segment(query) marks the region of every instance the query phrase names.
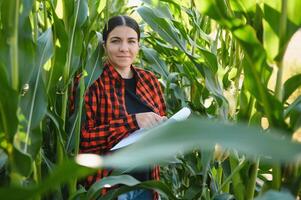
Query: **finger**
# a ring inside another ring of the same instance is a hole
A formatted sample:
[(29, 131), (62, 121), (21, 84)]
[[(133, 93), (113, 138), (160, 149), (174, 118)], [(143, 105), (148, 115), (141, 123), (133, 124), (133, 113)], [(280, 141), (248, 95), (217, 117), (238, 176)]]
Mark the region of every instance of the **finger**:
[(156, 126), (159, 122), (159, 118), (158, 120), (157, 116), (152, 116), (151, 120), (151, 124), (152, 126)]
[(145, 118), (145, 126), (146, 128), (150, 128), (155, 125), (156, 122), (155, 118), (151, 115), (146, 115)]
[(162, 117), (159, 115), (155, 113), (153, 113), (153, 116), (156, 121), (157, 122), (158, 122), (162, 121)]
[(160, 116), (160, 121), (159, 119), (160, 123), (161, 123), (167, 120), (168, 118), (165, 116)]
[(162, 120), (165, 121), (169, 119), (165, 116), (162, 116)]

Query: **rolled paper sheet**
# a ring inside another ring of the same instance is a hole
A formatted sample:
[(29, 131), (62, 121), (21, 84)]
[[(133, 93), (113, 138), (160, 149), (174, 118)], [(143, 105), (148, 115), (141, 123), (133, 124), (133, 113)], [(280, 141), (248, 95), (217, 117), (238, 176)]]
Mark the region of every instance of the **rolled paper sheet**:
[(177, 121), (182, 121), (187, 119), (191, 113), (191, 111), (188, 107), (184, 107), (176, 113), (172, 116), (171, 115), (170, 119), (173, 119)]
[(91, 154), (87, 153), (85, 154), (78, 154), (75, 159), (76, 163), (83, 166), (93, 168), (98, 168), (102, 166), (103, 162), (102, 158), (99, 155), (95, 154)]
[[(123, 139), (112, 148), (111, 150), (116, 150), (134, 143), (135, 142), (145, 135), (145, 133), (144, 135), (145, 130), (149, 130), (147, 129), (140, 129), (132, 133), (127, 137)], [(172, 116), (167, 120), (161, 124), (177, 122), (178, 121), (182, 121), (187, 119), (191, 113), (191, 111), (188, 107), (184, 107)]]

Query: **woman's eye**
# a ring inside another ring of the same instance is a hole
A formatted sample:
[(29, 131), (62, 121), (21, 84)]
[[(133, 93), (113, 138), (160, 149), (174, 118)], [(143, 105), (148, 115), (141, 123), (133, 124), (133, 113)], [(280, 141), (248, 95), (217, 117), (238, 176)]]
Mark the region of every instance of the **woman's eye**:
[(118, 43), (120, 41), (118, 40), (112, 40), (111, 43)]
[(135, 44), (137, 42), (134, 40), (130, 40), (129, 43), (131, 44)]

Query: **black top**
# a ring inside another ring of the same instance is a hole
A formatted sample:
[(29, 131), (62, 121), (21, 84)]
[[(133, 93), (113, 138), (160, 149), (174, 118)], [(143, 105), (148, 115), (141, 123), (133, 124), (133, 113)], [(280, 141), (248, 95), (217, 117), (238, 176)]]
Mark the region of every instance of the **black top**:
[[(133, 78), (129, 79), (124, 79), (125, 83), (125, 104), (128, 114), (133, 114), (145, 112), (152, 112), (152, 110), (140, 100), (136, 94), (136, 80), (134, 76)], [(150, 169), (138, 170), (136, 169), (133, 171), (126, 173), (134, 177), (140, 181), (144, 181), (149, 180), (151, 179), (150, 174), (151, 170)]]
[(128, 114), (133, 114), (145, 112), (152, 112), (152, 110), (146, 105), (142, 102), (136, 94), (136, 80), (134, 77), (130, 79), (124, 79), (125, 83), (125, 103)]

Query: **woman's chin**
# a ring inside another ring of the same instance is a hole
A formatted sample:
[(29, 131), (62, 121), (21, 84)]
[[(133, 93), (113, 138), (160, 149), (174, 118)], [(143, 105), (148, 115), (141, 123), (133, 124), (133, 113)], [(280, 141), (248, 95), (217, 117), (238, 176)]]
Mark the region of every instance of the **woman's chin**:
[(116, 67), (121, 68), (125, 68), (130, 67), (132, 63), (130, 62), (124, 62), (120, 63), (116, 63)]

